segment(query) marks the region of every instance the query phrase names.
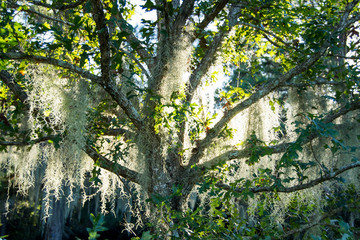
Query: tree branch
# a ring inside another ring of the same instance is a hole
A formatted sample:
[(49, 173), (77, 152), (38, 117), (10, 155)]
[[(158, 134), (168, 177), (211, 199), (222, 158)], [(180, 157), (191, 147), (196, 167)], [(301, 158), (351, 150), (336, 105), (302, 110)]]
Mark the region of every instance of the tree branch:
[(208, 48), (200, 62), (196, 68), (190, 76), (189, 81), (186, 85), (186, 101), (191, 102), (195, 91), (199, 86), (202, 78), (207, 72), (211, 66), (211, 64), (215, 62), (216, 58), (216, 54), (221, 46), (223, 40), (227, 33), (229, 33), (236, 22), (234, 19), (236, 19), (236, 13), (234, 9), (230, 9), (230, 12), (228, 18), (229, 22), (224, 24), (223, 26), (226, 30), (222, 31), (220, 30), (216, 35), (212, 43)]
[(111, 58), (109, 40), (110, 37), (107, 25), (106, 24), (105, 16), (102, 4), (100, 0), (91, 0), (92, 4), (92, 12), (93, 18), (96, 24), (96, 29), (100, 46), (101, 61), (101, 65), (102, 81), (105, 82), (111, 82), (110, 70), (111, 68)]
[(64, 10), (68, 9), (75, 8), (86, 2), (86, 0), (79, 0), (73, 3), (66, 4), (58, 4), (60, 3), (54, 4), (48, 4), (40, 1), (36, 1), (34, 0), (29, 2), (35, 5), (44, 7), (52, 9)]
[(48, 57), (39, 56), (31, 55), (19, 52), (8, 52), (6, 53), (0, 53), (0, 59), (24, 60), (29, 60), (36, 63), (44, 63), (59, 67), (70, 70), (71, 71), (78, 74), (83, 77), (88, 79), (96, 83), (100, 83), (101, 82), (101, 78), (79, 67), (75, 65), (61, 60), (55, 59)]
[(189, 79), (189, 81), (186, 85), (186, 101), (191, 102), (192, 99), (195, 91), (199, 86), (201, 82), (201, 78), (206, 74), (211, 65), (216, 59), (216, 54), (221, 46), (223, 40), (227, 33), (228, 32), (220, 31), (215, 37), (213, 41), (206, 52), (204, 56), (196, 68), (192, 73)]
[[(98, 166), (111, 172), (126, 179), (135, 183), (139, 183), (139, 176), (140, 174), (121, 165), (115, 162), (113, 162), (104, 157), (100, 154), (93, 148), (87, 145), (86, 145), (83, 150), (90, 157), (91, 157)], [(0, 145), (5, 146), (24, 146), (31, 145), (50, 140), (55, 138), (59, 136), (57, 135), (51, 135), (47, 136), (31, 140), (19, 142), (11, 141), (0, 141)]]
[[(215, 166), (222, 162), (225, 162), (236, 159), (248, 158), (252, 153), (251, 149), (246, 148), (239, 150), (231, 150), (224, 153), (202, 164), (197, 165), (201, 169), (211, 169)], [(259, 146), (259, 151), (260, 157), (275, 154), (284, 152), (292, 145), (296, 143), (303, 145), (308, 143), (319, 136), (319, 133), (313, 133), (305, 138), (302, 137), (302, 135), (299, 136), (297, 141), (285, 143), (280, 144), (271, 146)], [(322, 123), (327, 124), (333, 121), (339, 117), (344, 115), (349, 112), (360, 109), (360, 102), (353, 102), (349, 106), (345, 106), (329, 114), (323, 118)]]
[(356, 12), (356, 13), (349, 21), (347, 26), (349, 26), (360, 20), (360, 13), (358, 12)]
[(59, 136), (57, 135), (50, 135), (48, 136), (47, 136), (35, 139), (29, 140), (24, 140), (20, 142), (14, 141), (0, 141), (0, 145), (5, 146), (24, 146), (31, 145), (46, 141), (53, 139)]
[(112, 136), (117, 137), (121, 135), (123, 136), (125, 140), (131, 140), (135, 133), (129, 130), (121, 128), (115, 128), (117, 129), (111, 128), (113, 129), (107, 129), (103, 130), (102, 135), (105, 136)]
[(125, 37), (130, 46), (133, 48), (145, 63), (146, 64), (148, 69), (153, 69), (153, 58), (145, 49), (145, 48), (142, 43), (134, 34), (132, 29), (131, 25), (127, 23), (120, 13), (119, 12), (116, 16), (117, 19), (116, 23), (120, 30), (127, 33), (129, 35), (125, 36)]
[(20, 101), (24, 103), (27, 99), (28, 97), (26, 93), (15, 81), (7, 71), (3, 70), (1, 70), (0, 73), (0, 79), (4, 82)]
[[(239, 25), (248, 26), (259, 30), (266, 34), (271, 36), (275, 38), (277, 41), (281, 42), (284, 46), (289, 47), (290, 44), (286, 42), (280, 37), (273, 33), (267, 30), (263, 27), (255, 25), (250, 23), (242, 22), (238, 22), (237, 24)], [(270, 39), (267, 40), (271, 41)], [(274, 43), (273, 43), (274, 45), (276, 44)]]
[(320, 177), (310, 181), (307, 183), (296, 185), (291, 187), (287, 187), (279, 186), (281, 187), (274, 186), (266, 187), (240, 188), (234, 188), (229, 185), (221, 183), (217, 184), (217, 186), (225, 190), (230, 190), (236, 192), (241, 193), (244, 191), (249, 191), (253, 193), (270, 192), (281, 192), (288, 193), (306, 189), (313, 187), (323, 182), (331, 180), (335, 178), (339, 175), (347, 171), (355, 168), (360, 167), (360, 161), (358, 161), (351, 164), (344, 166), (337, 170), (328, 173), (323, 176)]
[(113, 173), (126, 179), (135, 183), (139, 183), (140, 175), (138, 172), (134, 171), (123, 166), (106, 158), (97, 152), (95, 149), (88, 145), (84, 146), (84, 150), (87, 154), (87, 155), (93, 159), (96, 165)]
[(358, 12), (357, 13), (357, 14), (350, 19), (348, 19), (351, 12), (359, 2), (359, 0), (354, 0), (350, 3), (348, 3), (346, 7), (343, 15), (341, 19), (340, 25), (344, 25), (344, 27), (346, 27), (352, 24), (360, 19), (360, 16)]
[(319, 59), (321, 55), (325, 52), (326, 48), (323, 48), (321, 52), (319, 52), (314, 56), (291, 70), (289, 72), (278, 79), (273, 81), (270, 83), (266, 83), (260, 87), (261, 88), (249, 97), (249, 98), (238, 104), (232, 109), (227, 112), (215, 125), (213, 128), (208, 131), (206, 137), (198, 143), (198, 150), (191, 157), (188, 166), (192, 166), (192, 165), (197, 163), (203, 155), (205, 150), (211, 143), (220, 133), (221, 131), (230, 121), (233, 118), (239, 113), (248, 108), (267, 95), (271, 92), (278, 88), (281, 84), (291, 79), (295, 76), (299, 74), (307, 69)]
[(92, 0), (92, 7), (93, 17), (96, 24), (96, 28), (99, 40), (100, 46), (101, 60), (101, 66), (102, 80), (100, 84), (113, 98), (119, 104), (136, 127), (140, 130), (143, 126), (143, 121), (141, 117), (133, 105), (119, 89), (111, 78), (110, 72), (111, 68), (111, 58), (109, 41), (110, 37), (109, 33), (101, 0)]
[(173, 26), (175, 35), (180, 33), (186, 22), (186, 21), (192, 13), (193, 11), (195, 1), (193, 0), (184, 0), (177, 15)]
[(332, 86), (341, 85), (346, 85), (346, 82), (333, 81), (329, 81), (324, 79), (320, 79), (315, 81), (304, 83), (286, 82), (280, 85), (282, 88), (282, 86), (287, 87), (298, 87), (298, 88), (311, 86), (318, 85), (334, 85)]
[(357, 207), (357, 205), (355, 204), (350, 204), (352, 205), (347, 205), (334, 209), (329, 212), (324, 213), (321, 217), (313, 216), (317, 219), (316, 220), (309, 223), (305, 224), (300, 227), (296, 229), (291, 230), (285, 233), (278, 237), (274, 237), (271, 239), (285, 239), (297, 233), (302, 232), (311, 228), (315, 226), (324, 224), (324, 221), (325, 219), (341, 212), (348, 208)]
[[(216, 57), (215, 56), (218, 50), (221, 46), (223, 40), (227, 33), (223, 32), (219, 32), (215, 37), (211, 45), (206, 52), (205, 55), (198, 65), (197, 67), (192, 73), (189, 79), (189, 82), (186, 83), (186, 100), (187, 102), (191, 102), (194, 95), (195, 90), (198, 88), (201, 82), (201, 79), (206, 73), (211, 66), (211, 64), (215, 61)], [(179, 135), (180, 142), (182, 143), (184, 142), (185, 132), (185, 122), (183, 122), (182, 125)]]
[[(46, 15), (36, 11), (29, 8), (26, 9), (22, 8), (21, 11), (26, 12), (31, 14), (35, 14), (43, 18), (47, 19), (51, 21), (57, 22), (71, 26), (75, 26), (75, 24), (59, 19), (52, 17)], [(15, 3), (15, 2), (8, 1), (8, 6), (12, 8), (19, 8), (20, 6), (20, 5)]]
[(135, 126), (136, 128), (141, 129), (142, 129), (143, 125), (143, 120), (129, 99), (119, 90), (117, 86), (113, 81), (109, 82), (105, 82), (103, 81), (99, 83), (105, 90), (105, 91), (109, 93), (112, 98), (117, 102), (127, 115)]
[(327, 56), (339, 58), (348, 59), (356, 60), (360, 60), (360, 57), (354, 56), (347, 56), (332, 54), (328, 54)]
[(109, 136), (117, 136), (125, 134), (129, 134), (129, 131), (125, 129), (121, 128), (118, 128), (114, 129), (106, 129), (103, 134)]
[[(214, 18), (218, 15), (220, 11), (224, 9), (226, 5), (229, 1), (230, 0), (219, 0), (219, 1), (215, 6), (211, 12), (204, 17), (204, 19), (196, 26), (200, 29), (199, 30), (203, 30), (207, 27), (210, 22), (214, 20)], [(197, 38), (200, 33), (200, 31), (193, 37)]]
[[(104, 157), (96, 152), (96, 150), (91, 147), (86, 145), (83, 150), (102, 168), (112, 172), (133, 182), (138, 183), (139, 173), (136, 172), (109, 160)], [(0, 73), (1, 79), (5, 79), (4, 83), (15, 93), (13, 94), (20, 96), (19, 98), (23, 103), (27, 105), (26, 100), (28, 97), (25, 91), (11, 78), (10, 74), (3, 70)], [(53, 139), (60, 136), (58, 135), (51, 135), (35, 139), (29, 140), (24, 139), (24, 140), (20, 142), (10, 141), (0, 141), (0, 145), (5, 146), (23, 146), (35, 144)], [(104, 133), (111, 135), (127, 134), (129, 132), (124, 129), (109, 129)]]
[(121, 48), (119, 50), (123, 52), (130, 58), (136, 62), (137, 64), (141, 69), (146, 76), (149, 82), (150, 81), (152, 80), (152, 78), (150, 74), (141, 63), (134, 55), (127, 51)]

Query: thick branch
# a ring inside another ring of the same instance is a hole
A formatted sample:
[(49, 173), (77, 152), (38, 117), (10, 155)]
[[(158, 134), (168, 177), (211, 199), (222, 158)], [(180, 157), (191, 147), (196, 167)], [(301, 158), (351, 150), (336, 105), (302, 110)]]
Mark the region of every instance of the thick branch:
[(132, 122), (138, 129), (142, 129), (143, 123), (142, 118), (132, 104), (126, 97), (118, 88), (114, 82), (111, 78), (110, 72), (111, 68), (111, 58), (109, 40), (110, 36), (106, 22), (104, 11), (100, 0), (92, 0), (92, 5), (93, 17), (96, 23), (96, 28), (99, 40), (100, 45), (101, 61), (101, 71), (102, 75), (100, 84), (113, 98), (121, 107), (125, 112)]
[(184, 0), (177, 15), (174, 23), (174, 27), (175, 35), (180, 33), (180, 31), (184, 26), (186, 22), (186, 21), (192, 13), (193, 11), (195, 1), (193, 0)]
[(359, 0), (354, 0), (346, 6), (344, 13), (341, 19), (340, 25), (344, 25), (342, 26), (346, 27), (352, 24), (359, 19), (360, 16), (358, 12), (357, 12), (355, 16), (348, 20), (349, 16), (351, 12), (359, 2)]
[[(236, 23), (236, 18), (237, 14), (233, 7), (230, 11), (228, 18), (229, 22), (223, 26), (226, 30), (222, 31), (221, 29), (214, 38), (213, 42), (211, 44), (208, 48), (200, 62), (196, 68), (192, 73), (190, 77), (189, 81), (186, 85), (186, 101), (191, 102), (195, 91), (199, 86), (201, 82), (202, 77), (206, 74), (211, 66), (216, 60), (216, 55), (222, 44), (223, 39)], [(226, 5), (226, 2), (221, 3)]]
[(360, 20), (360, 13), (358, 12), (356, 12), (356, 13), (349, 21), (347, 26), (349, 26)]
[(88, 156), (92, 158), (97, 165), (101, 168), (105, 169), (115, 174), (135, 183), (139, 183), (140, 175), (140, 174), (117, 163), (109, 160), (100, 154), (93, 148), (90, 146), (86, 145), (84, 149)]
[[(83, 150), (87, 153), (87, 155), (91, 157), (98, 166), (109, 171), (130, 181), (137, 183), (139, 183), (139, 173), (138, 173), (123, 166), (117, 163), (111, 161), (104, 157), (100, 154), (93, 148), (87, 145), (86, 145)], [(24, 146), (31, 145), (50, 140), (55, 138), (59, 136), (57, 135), (49, 135), (51, 136), (47, 136), (36, 139), (25, 141), (25, 140), (21, 142), (9, 141), (0, 141), (0, 145), (5, 146)]]
[(101, 78), (77, 66), (67, 62), (61, 60), (55, 59), (48, 57), (39, 56), (31, 55), (19, 52), (8, 52), (6, 53), (0, 53), (0, 59), (4, 59), (23, 60), (29, 60), (36, 63), (44, 63), (63, 68), (67, 69), (75, 73), (79, 74), (79, 75), (92, 81), (98, 83), (100, 83)]
[(121, 92), (113, 81), (109, 82), (111, 83), (107, 83), (101, 82), (100, 84), (120, 106), (123, 109), (126, 114), (130, 119), (135, 126), (136, 128), (141, 129), (143, 126), (143, 120), (129, 99)]
[[(194, 95), (195, 90), (198, 88), (201, 82), (201, 78), (204, 76), (211, 66), (211, 64), (215, 61), (216, 57), (216, 54), (218, 50), (221, 46), (223, 40), (226, 35), (226, 33), (225, 32), (221, 32), (216, 35), (214, 40), (197, 67), (192, 73), (190, 77), (189, 81), (186, 85), (186, 100), (187, 102), (191, 102)], [(179, 135), (180, 137), (180, 142), (182, 143), (184, 142), (185, 132), (185, 121), (184, 123), (183, 121), (181, 130)]]
[(219, 2), (217, 3), (212, 11), (204, 17), (204, 19), (196, 26), (201, 30), (202, 30), (206, 28), (210, 22), (214, 20), (214, 18), (218, 15), (220, 11), (224, 9), (226, 5), (229, 1), (230, 0), (219, 0)]
[(201, 78), (205, 75), (211, 66), (212, 64), (216, 59), (216, 55), (218, 51), (227, 32), (220, 31), (215, 37), (212, 43), (209, 47), (204, 56), (200, 62), (197, 67), (192, 73), (190, 77), (189, 81), (187, 85), (187, 102), (191, 102), (192, 99), (195, 91), (199, 86), (201, 82)]
[(99, 0), (92, 0), (92, 11), (94, 20), (96, 24), (96, 29), (98, 36), (100, 46), (101, 60), (101, 65), (102, 81), (105, 82), (111, 82), (110, 70), (111, 68), (111, 58), (109, 40), (110, 37), (107, 25), (106, 24), (105, 16), (101, 1)]
[(199, 161), (203, 155), (205, 150), (215, 138), (219, 135), (222, 130), (230, 121), (233, 118), (239, 113), (248, 108), (267, 95), (271, 92), (278, 88), (281, 84), (291, 79), (295, 76), (306, 70), (320, 58), (327, 48), (323, 47), (323, 49), (311, 58), (289, 71), (289, 72), (278, 79), (271, 82), (265, 84), (257, 91), (247, 99), (237, 105), (232, 109), (227, 112), (215, 125), (207, 134), (205, 138), (199, 142), (198, 151), (194, 154), (192, 156), (189, 162), (189, 166), (191, 166)]
[[(83, 150), (101, 167), (129, 180), (138, 183), (138, 173), (120, 165), (117, 163), (112, 162), (96, 152), (96, 150), (91, 147), (86, 145)], [(28, 97), (25, 91), (15, 82), (7, 72), (3, 70), (0, 74), (1, 79), (5, 78), (4, 83), (13, 91), (15, 95), (18, 95), (20, 100), (26, 104), (26, 100)], [(0, 141), (0, 145), (5, 146), (23, 146), (35, 144), (57, 138), (60, 135), (51, 135), (35, 139), (29, 140), (24, 139), (24, 140), (20, 142), (10, 141)], [(124, 129), (109, 129), (104, 133), (111, 135), (127, 134), (129, 132)]]
[(326, 181), (327, 181), (331, 180), (335, 178), (339, 175), (349, 170), (360, 167), (360, 161), (358, 161), (353, 163), (340, 168), (340, 169), (330, 172), (325, 175), (310, 181), (307, 183), (297, 185), (290, 187), (285, 187), (281, 186), (279, 187), (275, 186), (265, 187), (241, 188), (234, 188), (226, 184), (217, 184), (218, 187), (220, 187), (225, 190), (230, 190), (241, 193), (244, 191), (249, 191), (253, 193), (270, 192), (281, 192), (288, 193), (302, 190), (310, 188), (315, 186)]
[(315, 54), (310, 58), (295, 67), (281, 77), (269, 83), (267, 83), (260, 87), (261, 88), (249, 97), (249, 98), (238, 104), (226, 114), (224, 116), (214, 127), (210, 133), (206, 137), (203, 141), (204, 143), (215, 138), (232, 118), (242, 111), (248, 108), (264, 97), (277, 88), (282, 84), (288, 81), (294, 77), (305, 71), (315, 63), (325, 52), (328, 46), (326, 43), (326, 46), (322, 47), (320, 51)]

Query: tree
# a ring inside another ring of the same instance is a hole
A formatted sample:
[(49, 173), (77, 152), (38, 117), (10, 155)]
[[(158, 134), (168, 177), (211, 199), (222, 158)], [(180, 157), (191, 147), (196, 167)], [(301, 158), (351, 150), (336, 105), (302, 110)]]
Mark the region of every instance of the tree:
[[(174, 224), (182, 225), (180, 219), (171, 214), (170, 220), (162, 220), (165, 214), (186, 213), (190, 194), (199, 183), (205, 188), (228, 193), (231, 199), (265, 193), (288, 194), (318, 187), (323, 183), (335, 180), (343, 173), (353, 171), (351, 176), (359, 176), (354, 170), (360, 166), (356, 128), (359, 117), (358, 36), (357, 23), (360, 19), (357, 1), (233, 1), (229, 0), (209, 1), (145, 1), (142, 6), (146, 15), (156, 12), (156, 19), (142, 19), (138, 29), (130, 25), (131, 19), (140, 17), (134, 13), (135, 4), (125, 1), (79, 0), (75, 1), (2, 1), (1, 6), (1, 116), (1, 149), (11, 154), (2, 164), (14, 172), (19, 189), (25, 192), (29, 188), (32, 172), (41, 162), (47, 166), (44, 182), (47, 193), (58, 197), (64, 184), (74, 187), (82, 181), (87, 172), (91, 172), (93, 182), (101, 188), (105, 186), (124, 187), (130, 183), (138, 189), (138, 199), (152, 199), (146, 203), (151, 211), (153, 223), (157, 223), (164, 237)], [(254, 119), (258, 119), (267, 101), (279, 120), (263, 133)], [(206, 99), (200, 90), (216, 80), (215, 64), (219, 66), (228, 85)], [(241, 176), (239, 166), (244, 161), (257, 172)], [(235, 119), (246, 112), (253, 124), (235, 124)], [(30, 151), (26, 161), (14, 160), (14, 156)], [(335, 161), (345, 151), (354, 157)], [(342, 126), (351, 127), (355, 132), (337, 131)], [(351, 134), (351, 144), (343, 139), (344, 134)], [(167, 210), (155, 208), (166, 201)], [(285, 237), (297, 233), (283, 230)], [(104, 200), (111, 198), (111, 193), (104, 192)], [(239, 136), (243, 127), (247, 128), (245, 136)], [(266, 136), (265, 132), (271, 130), (278, 133)], [(303, 230), (312, 227), (303, 222)], [(217, 100), (217, 104), (210, 104), (213, 98)], [(174, 231), (173, 236), (184, 234)], [(239, 142), (230, 141), (232, 137)]]

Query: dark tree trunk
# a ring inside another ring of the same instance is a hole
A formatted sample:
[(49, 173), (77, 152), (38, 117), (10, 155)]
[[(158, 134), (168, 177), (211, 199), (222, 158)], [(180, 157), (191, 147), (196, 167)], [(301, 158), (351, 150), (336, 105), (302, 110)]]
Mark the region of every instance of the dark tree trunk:
[(44, 237), (45, 240), (62, 240), (63, 238), (64, 222), (64, 201), (63, 199), (57, 200), (53, 196), (52, 199), (52, 207), (51, 214), (52, 214), (48, 219), (46, 223)]

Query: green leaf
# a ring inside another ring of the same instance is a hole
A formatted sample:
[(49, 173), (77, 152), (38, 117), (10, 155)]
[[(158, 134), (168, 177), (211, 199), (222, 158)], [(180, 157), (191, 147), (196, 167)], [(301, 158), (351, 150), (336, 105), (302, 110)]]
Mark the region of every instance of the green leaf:
[(141, 240), (149, 240), (153, 239), (153, 237), (150, 233), (150, 231), (147, 231), (143, 233), (141, 237)]

